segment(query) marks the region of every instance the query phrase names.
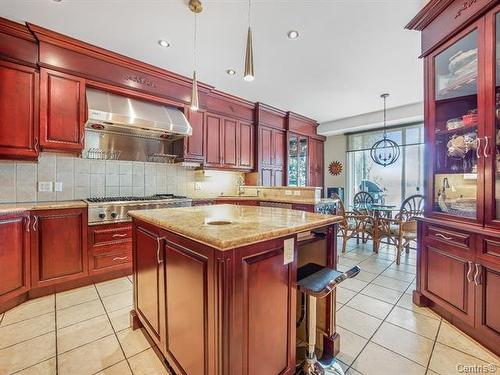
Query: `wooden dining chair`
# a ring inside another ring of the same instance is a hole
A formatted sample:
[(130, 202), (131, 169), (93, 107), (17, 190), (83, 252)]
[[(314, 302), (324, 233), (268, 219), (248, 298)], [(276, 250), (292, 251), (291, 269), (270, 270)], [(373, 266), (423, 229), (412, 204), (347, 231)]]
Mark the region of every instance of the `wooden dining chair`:
[(339, 232), (343, 238), (342, 253), (345, 253), (347, 241), (351, 238), (357, 237), (361, 234), (364, 236), (371, 237), (373, 241), (374, 239), (375, 222), (373, 217), (369, 215), (366, 215), (355, 212), (346, 211), (342, 199), (334, 192), (331, 197), (331, 198), (337, 201), (337, 215), (342, 216), (342, 220), (339, 224)]
[(390, 243), (396, 246), (397, 253), (396, 264), (400, 264), (401, 253), (404, 247), (408, 254), (410, 242), (417, 240), (417, 224), (416, 217), (423, 215), (423, 207), (424, 197), (421, 195), (413, 195), (404, 200), (401, 205), (399, 212), (394, 218), (379, 217), (376, 221), (376, 229), (374, 235), (374, 252), (378, 251), (382, 238), (387, 238)]
[(374, 203), (374, 199), (372, 195), (369, 193), (365, 191), (361, 191), (357, 193), (356, 193), (353, 199), (354, 207), (354, 211), (359, 213), (361, 214), (368, 215), (372, 213), (369, 209), (370, 205)]

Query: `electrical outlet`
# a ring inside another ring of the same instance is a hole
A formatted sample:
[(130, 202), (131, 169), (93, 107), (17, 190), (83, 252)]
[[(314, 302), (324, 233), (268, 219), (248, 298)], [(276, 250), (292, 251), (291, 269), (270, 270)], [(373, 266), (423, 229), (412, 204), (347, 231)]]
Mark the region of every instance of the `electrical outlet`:
[(201, 182), (195, 182), (195, 190), (201, 190)]
[(285, 190), (285, 195), (290, 196), (292, 195), (292, 191), (290, 190)]
[(284, 239), (284, 265), (291, 263), (294, 261), (294, 238)]
[(53, 190), (52, 182), (38, 182), (38, 191), (41, 192), (52, 192)]
[(58, 192), (62, 192), (63, 190), (63, 183), (61, 182), (57, 182), (56, 180), (54, 187), (54, 191)]
[(294, 196), (300, 196), (301, 194), (300, 190), (294, 190), (293, 193)]

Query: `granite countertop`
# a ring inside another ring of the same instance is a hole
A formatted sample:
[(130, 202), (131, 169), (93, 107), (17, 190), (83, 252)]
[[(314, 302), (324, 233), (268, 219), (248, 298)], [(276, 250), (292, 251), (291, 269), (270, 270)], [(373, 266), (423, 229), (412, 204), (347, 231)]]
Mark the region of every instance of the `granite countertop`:
[(302, 198), (294, 196), (278, 198), (266, 198), (258, 196), (243, 195), (239, 196), (220, 196), (213, 198), (193, 198), (194, 201), (199, 200), (217, 200), (222, 201), (227, 200), (231, 201), (236, 200), (261, 201), (270, 202), (286, 203), (297, 204), (307, 204), (311, 205), (326, 204), (331, 204), (335, 203), (335, 200), (328, 198), (322, 198), (318, 199), (310, 198)]
[[(132, 211), (128, 212), (131, 217), (138, 219), (221, 250), (228, 250), (254, 243), (314, 229), (340, 221), (341, 217), (279, 208), (227, 205), (216, 205), (212, 206), (202, 206)], [(207, 223), (212, 221), (228, 221), (232, 223), (225, 225), (211, 225)]]
[(82, 200), (74, 200), (72, 201), (56, 201), (34, 202), (4, 203), (0, 204), (0, 215), (14, 214), (15, 213), (33, 210), (63, 209), (78, 208), (83, 208), (87, 207), (87, 203)]

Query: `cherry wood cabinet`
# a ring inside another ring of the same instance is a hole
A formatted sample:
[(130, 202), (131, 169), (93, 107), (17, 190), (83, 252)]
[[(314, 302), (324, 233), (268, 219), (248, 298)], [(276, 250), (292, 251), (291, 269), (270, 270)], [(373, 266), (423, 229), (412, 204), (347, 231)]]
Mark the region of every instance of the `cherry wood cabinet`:
[(249, 123), (236, 119), (213, 114), (207, 113), (206, 118), (205, 151), (206, 149), (205, 162), (205, 166), (224, 169), (245, 170), (249, 170), (253, 169), (253, 147), (254, 143), (253, 138), (253, 125)]
[(77, 279), (88, 275), (87, 236), (87, 208), (79, 209), (64, 209), (33, 211), (31, 215), (31, 278), (33, 287), (39, 287), (53, 285)]
[(40, 142), (42, 149), (74, 153), (80, 153), (84, 146), (84, 127), (86, 116), (85, 80), (81, 78), (67, 74), (42, 68), (40, 68)]
[(310, 138), (309, 145), (309, 160), (308, 158), (309, 166), (309, 176), (308, 185), (310, 186), (323, 187), (324, 183), (324, 141), (313, 138)]
[(4, 158), (25, 159), (37, 159), (39, 150), (38, 121), (38, 112), (39, 104), (38, 100), (39, 90), (39, 73), (33, 68), (0, 60), (0, 157)]
[(140, 227), (135, 231), (135, 235), (133, 240), (134, 274), (134, 302), (135, 310), (141, 319), (147, 332), (165, 356), (166, 353), (166, 337), (167, 333), (166, 329), (165, 288), (165, 246), (164, 239), (158, 234), (148, 229), (148, 227)]
[(186, 106), (185, 113), (192, 127), (192, 135), (179, 140), (174, 143), (174, 153), (184, 162), (190, 162), (203, 163), (205, 152), (204, 144), (205, 128), (205, 111), (201, 110), (195, 111), (188, 110)]
[(0, 217), (0, 242), (3, 244), (0, 247), (0, 305), (8, 301), (20, 296), (28, 291), (30, 287), (30, 249), (29, 232), (30, 230), (29, 221), (30, 220), (28, 211), (16, 214), (11, 214)]
[(123, 269), (131, 271), (132, 265), (132, 229), (130, 223), (121, 223), (117, 224), (96, 225), (88, 227), (88, 246), (89, 274), (100, 274), (119, 269)]
[(260, 177), (261, 185), (266, 186), (284, 186), (284, 171), (285, 165), (284, 161), (285, 157), (286, 143), (285, 139), (286, 137), (285, 132), (268, 127), (262, 126), (259, 129), (259, 135), (258, 139), (259, 145), (259, 151)]

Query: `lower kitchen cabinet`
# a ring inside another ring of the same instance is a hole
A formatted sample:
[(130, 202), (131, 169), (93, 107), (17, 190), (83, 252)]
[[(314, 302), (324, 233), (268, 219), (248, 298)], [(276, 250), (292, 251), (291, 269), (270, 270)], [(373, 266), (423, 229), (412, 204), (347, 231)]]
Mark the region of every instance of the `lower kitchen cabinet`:
[(436, 309), (448, 320), (462, 322), (461, 328), (465, 329), (467, 333), (486, 346), (498, 353), (498, 344), (500, 340), (500, 312), (498, 308), (498, 297), (500, 293), (500, 237), (494, 237), (480, 232), (470, 233), (459, 228), (423, 223), (419, 223), (419, 238), (424, 239), (418, 242), (419, 257), (417, 294), (419, 293), (432, 302), (423, 301)]
[(134, 248), (135, 250), (133, 254), (135, 267), (134, 271), (135, 305), (135, 310), (141, 319), (147, 332), (165, 356), (166, 339), (165, 278), (165, 247), (164, 239), (160, 236), (147, 228), (141, 227), (136, 230), (134, 240)]
[(10, 215), (6, 215), (0, 218), (0, 242), (3, 244), (0, 247), (0, 305), (7, 301), (15, 298), (28, 291), (30, 286), (29, 221), (29, 214), (26, 212)]
[(89, 226), (88, 233), (88, 244), (89, 274), (98, 274), (119, 269), (127, 269), (132, 271), (132, 228), (130, 223), (116, 223), (118, 224), (100, 225)]
[(87, 234), (87, 209), (80, 208), (74, 209), (64, 209), (33, 211), (31, 219), (31, 267), (32, 287), (40, 287), (63, 283), (88, 275)]

